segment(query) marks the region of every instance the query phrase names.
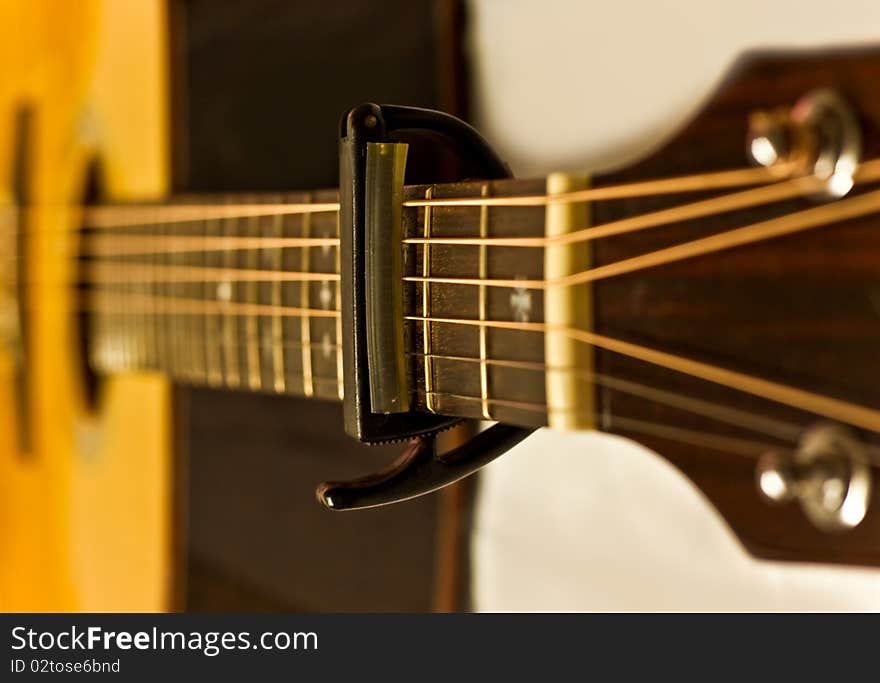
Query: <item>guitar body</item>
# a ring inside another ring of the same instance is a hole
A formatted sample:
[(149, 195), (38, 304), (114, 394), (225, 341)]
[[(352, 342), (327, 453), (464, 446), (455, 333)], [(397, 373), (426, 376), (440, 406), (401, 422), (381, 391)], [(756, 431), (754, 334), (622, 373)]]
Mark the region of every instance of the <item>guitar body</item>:
[[(7, 209), (16, 201), (15, 188), (20, 186), (34, 210), (23, 210), (3, 227), (5, 240), (24, 255), (20, 279), (25, 282), (22, 346), (16, 349), (12, 338), (0, 340), (0, 608), (4, 611), (54, 611), (161, 610), (170, 607), (171, 556), (170, 389), (159, 375), (127, 374), (100, 381), (92, 399), (87, 390), (74, 292), (76, 233), (81, 212), (67, 209), (81, 205), (94, 161), (100, 163), (102, 192), (113, 201), (156, 198), (168, 188), (165, 17), (162, 3), (83, 2), (8, 2), (0, 5), (0, 159), (0, 194)], [(15, 370), (16, 352), (22, 360), (20, 373)]]

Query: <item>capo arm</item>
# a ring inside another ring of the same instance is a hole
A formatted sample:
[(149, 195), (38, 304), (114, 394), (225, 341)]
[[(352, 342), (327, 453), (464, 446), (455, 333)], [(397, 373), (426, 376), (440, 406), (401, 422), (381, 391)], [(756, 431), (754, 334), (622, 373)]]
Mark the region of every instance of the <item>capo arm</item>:
[(399, 458), (387, 469), (364, 477), (346, 482), (325, 482), (318, 487), (316, 494), (319, 501), (326, 507), (333, 510), (350, 510), (370, 508), (403, 501), (429, 493), (469, 476), (519, 443), (534, 430), (501, 424), (495, 424), (475, 436), (464, 444), (445, 453), (436, 453), (436, 435), (423, 436), (412, 439)]

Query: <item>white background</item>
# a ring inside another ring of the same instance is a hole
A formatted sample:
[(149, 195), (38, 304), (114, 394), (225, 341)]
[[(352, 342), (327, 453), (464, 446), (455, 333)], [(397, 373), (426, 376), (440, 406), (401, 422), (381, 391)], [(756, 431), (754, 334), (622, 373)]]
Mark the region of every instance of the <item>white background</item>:
[[(543, 430), (484, 470), (474, 541), (474, 596), (479, 610), (707, 610), (722, 609), (797, 610), (880, 609), (880, 571), (772, 563), (749, 558), (712, 507), (686, 479), (656, 455), (623, 439), (597, 434), (559, 434)], [(584, 2), (569, 0), (471, 0), (471, 55), (476, 73), (474, 89), (478, 125), (522, 177), (558, 170), (596, 170), (622, 165), (650, 151), (699, 109), (736, 57), (749, 48), (833, 46), (875, 42), (880, 56), (880, 3), (876, 0), (737, 0), (731, 3), (708, 0), (624, 0)]]

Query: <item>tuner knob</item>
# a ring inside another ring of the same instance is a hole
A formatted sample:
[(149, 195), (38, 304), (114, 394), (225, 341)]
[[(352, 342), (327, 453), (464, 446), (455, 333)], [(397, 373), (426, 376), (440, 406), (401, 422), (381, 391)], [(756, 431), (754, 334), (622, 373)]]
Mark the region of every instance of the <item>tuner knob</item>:
[(861, 130), (856, 116), (846, 101), (835, 91), (828, 89), (817, 89), (804, 95), (790, 108), (784, 107), (753, 112), (750, 116), (747, 146), (748, 152), (753, 161), (772, 170), (777, 169), (782, 177), (800, 173), (811, 173), (821, 182), (824, 196), (829, 199), (837, 199), (847, 194), (854, 184), (853, 177), (861, 157)]
[(771, 502), (782, 503), (796, 500), (810, 521), (818, 528), (827, 532), (848, 530), (857, 526), (865, 518), (871, 494), (872, 476), (866, 449), (849, 430), (835, 424), (820, 424), (805, 431), (797, 450), (790, 454), (773, 451), (764, 454), (757, 463), (756, 478), (759, 491)]

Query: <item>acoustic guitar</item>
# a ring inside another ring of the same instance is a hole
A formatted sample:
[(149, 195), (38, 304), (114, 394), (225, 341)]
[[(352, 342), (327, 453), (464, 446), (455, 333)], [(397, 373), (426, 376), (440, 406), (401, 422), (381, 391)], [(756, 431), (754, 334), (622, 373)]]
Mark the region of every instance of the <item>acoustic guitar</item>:
[[(365, 442), (404, 441), (401, 458), (386, 470), (355, 481), (323, 484), (317, 498), (331, 510), (392, 504), (460, 481), (538, 428), (608, 431), (629, 437), (667, 457), (704, 490), (751, 552), (762, 557), (872, 565), (880, 560), (880, 529), (873, 478), (878, 464), (877, 352), (880, 312), (874, 215), (880, 208), (880, 104), (873, 87), (880, 77), (878, 51), (753, 55), (743, 60), (700, 113), (660, 149), (626, 170), (593, 177), (563, 173), (517, 180), (474, 129), (447, 115), (403, 107), (361, 105), (342, 120), (340, 189), (223, 195), (174, 195), (170, 187), (169, 46), (162, 3), (4, 3), (0, 89), (3, 210), (0, 323), (0, 602), (3, 610), (158, 610), (171, 608), (174, 541), (172, 384), (343, 402), (345, 431)], [(420, 147), (406, 147), (415, 130), (440, 135), (457, 157), (459, 182), (412, 183), (406, 173)], [(469, 439), (440, 450), (437, 434), (453, 426)]]

